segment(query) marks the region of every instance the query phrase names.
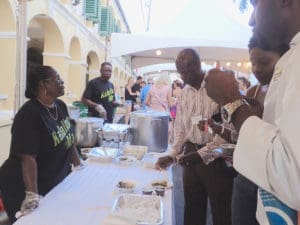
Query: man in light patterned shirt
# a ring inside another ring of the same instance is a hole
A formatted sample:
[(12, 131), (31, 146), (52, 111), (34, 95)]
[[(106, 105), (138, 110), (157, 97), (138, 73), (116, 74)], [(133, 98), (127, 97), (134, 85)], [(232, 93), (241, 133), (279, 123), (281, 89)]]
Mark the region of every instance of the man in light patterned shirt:
[[(201, 69), (201, 63), (198, 53), (192, 49), (184, 49), (178, 55), (176, 61), (176, 67), (186, 85), (182, 91), (181, 96), (178, 102), (174, 131), (174, 143), (172, 147), (170, 155), (159, 158), (156, 165), (157, 169), (164, 169), (176, 161), (176, 157), (182, 153), (187, 154), (200, 149), (213, 139), (213, 135), (207, 132), (203, 132), (198, 129), (197, 125), (201, 117), (204, 118), (210, 118), (219, 111), (218, 105), (208, 97), (203, 86), (203, 82), (204, 75)], [(186, 164), (183, 168), (183, 181), (185, 202), (184, 217), (184, 225), (205, 225), (206, 219), (207, 197), (209, 197), (212, 209), (214, 225), (231, 225), (231, 211), (230, 211), (232, 187), (233, 180), (231, 175), (224, 173), (224, 160), (218, 159), (208, 165), (203, 163), (191, 164)]]

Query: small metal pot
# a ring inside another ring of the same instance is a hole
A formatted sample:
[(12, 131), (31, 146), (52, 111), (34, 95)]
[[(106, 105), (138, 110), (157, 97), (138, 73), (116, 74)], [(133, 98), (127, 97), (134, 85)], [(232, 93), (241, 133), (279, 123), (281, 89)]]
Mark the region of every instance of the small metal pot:
[(98, 129), (103, 127), (103, 124), (104, 120), (100, 118), (94, 117), (87, 117), (83, 118), (80, 118), (76, 120), (75, 131), (76, 136), (77, 144), (78, 145), (82, 147), (93, 147), (97, 145), (98, 141), (98, 136), (96, 132), (94, 132)]
[(106, 123), (104, 126), (96, 131), (98, 136), (98, 142), (100, 146), (103, 144), (103, 141), (110, 141), (118, 143), (122, 142), (126, 142), (128, 140), (129, 130), (129, 125), (121, 124), (116, 124)]

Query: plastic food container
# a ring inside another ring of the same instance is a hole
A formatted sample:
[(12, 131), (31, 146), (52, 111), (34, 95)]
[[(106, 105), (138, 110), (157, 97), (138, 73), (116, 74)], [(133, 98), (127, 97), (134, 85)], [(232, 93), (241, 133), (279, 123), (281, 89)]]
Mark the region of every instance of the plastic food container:
[(124, 155), (128, 155), (133, 156), (139, 160), (141, 160), (148, 151), (148, 147), (147, 146), (135, 145), (126, 145), (124, 148), (123, 153)]
[(157, 196), (162, 196), (163, 198), (165, 191), (165, 187), (161, 186), (156, 186), (155, 188), (155, 192)]
[(119, 150), (115, 148), (101, 147), (94, 147), (96, 148), (92, 148), (90, 152), (86, 153), (86, 157), (87, 156), (89, 160), (97, 161), (98, 162), (107, 163), (111, 162), (115, 159), (117, 155)]
[(142, 188), (142, 193), (145, 195), (153, 195), (154, 193), (154, 188), (152, 187), (146, 187)]
[(159, 196), (151, 195), (123, 194), (118, 196), (114, 204), (113, 208), (113, 212), (121, 213), (122, 215), (129, 216), (135, 221), (137, 225), (159, 225), (163, 224), (163, 204), (162, 200)]

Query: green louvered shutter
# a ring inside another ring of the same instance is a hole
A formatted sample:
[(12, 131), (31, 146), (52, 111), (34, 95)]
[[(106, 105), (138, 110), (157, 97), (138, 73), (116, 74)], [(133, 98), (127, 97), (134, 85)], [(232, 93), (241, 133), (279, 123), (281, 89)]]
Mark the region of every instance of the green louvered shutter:
[(111, 17), (110, 31), (110, 33), (111, 33), (115, 32), (115, 28), (116, 22), (115, 18)]
[(112, 28), (113, 20), (113, 12), (112, 14), (113, 11), (111, 6), (109, 9), (109, 26), (108, 30), (109, 28), (108, 32), (109, 30), (109, 36), (112, 32)]
[(107, 36), (109, 33), (109, 29), (110, 15), (109, 11), (107, 7), (102, 7), (101, 10), (101, 18), (100, 22), (99, 31), (100, 36)]
[(96, 23), (98, 23), (100, 19), (101, 15), (101, 9), (100, 0), (85, 0), (84, 3), (84, 12), (88, 20), (90, 20)]

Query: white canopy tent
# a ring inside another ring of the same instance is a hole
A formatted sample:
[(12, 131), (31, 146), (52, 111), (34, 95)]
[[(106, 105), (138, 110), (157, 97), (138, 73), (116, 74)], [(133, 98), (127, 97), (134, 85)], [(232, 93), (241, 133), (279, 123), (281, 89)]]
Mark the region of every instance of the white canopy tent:
[[(251, 28), (246, 25), (247, 18), (238, 11), (238, 7), (234, 5), (232, 0), (204, 0), (158, 1), (153, 0), (151, 13), (150, 31), (146, 33), (134, 34), (126, 34), (114, 33), (111, 37), (111, 57), (130, 56), (133, 69), (155, 64), (168, 63), (173, 62), (178, 52), (184, 48), (191, 47), (196, 49), (199, 53), (202, 61), (212, 65), (218, 60), (223, 67), (228, 67), (228, 69), (238, 70), (246, 73), (250, 72), (248, 49), (248, 41), (251, 35)], [(126, 10), (129, 0), (120, 0)], [(129, 19), (137, 13), (130, 12), (125, 16)], [(137, 22), (138, 18), (133, 17), (133, 23)], [(155, 54), (158, 49), (161, 51), (161, 55)]]
[[(111, 39), (111, 57), (130, 56), (132, 68), (134, 69), (155, 64), (170, 63), (174, 62), (175, 59), (180, 50), (189, 47), (196, 49), (199, 53), (202, 61), (208, 64), (213, 64), (217, 61), (219, 61), (223, 67), (227, 65), (228, 69), (232, 69), (241, 71), (247, 73), (249, 72), (249, 56), (247, 47), (247, 43), (243, 43), (242, 41), (210, 40), (198, 38), (187, 38), (161, 37), (152, 35), (140, 34), (127, 34), (113, 33)], [(157, 55), (157, 50), (161, 51), (161, 55)]]

